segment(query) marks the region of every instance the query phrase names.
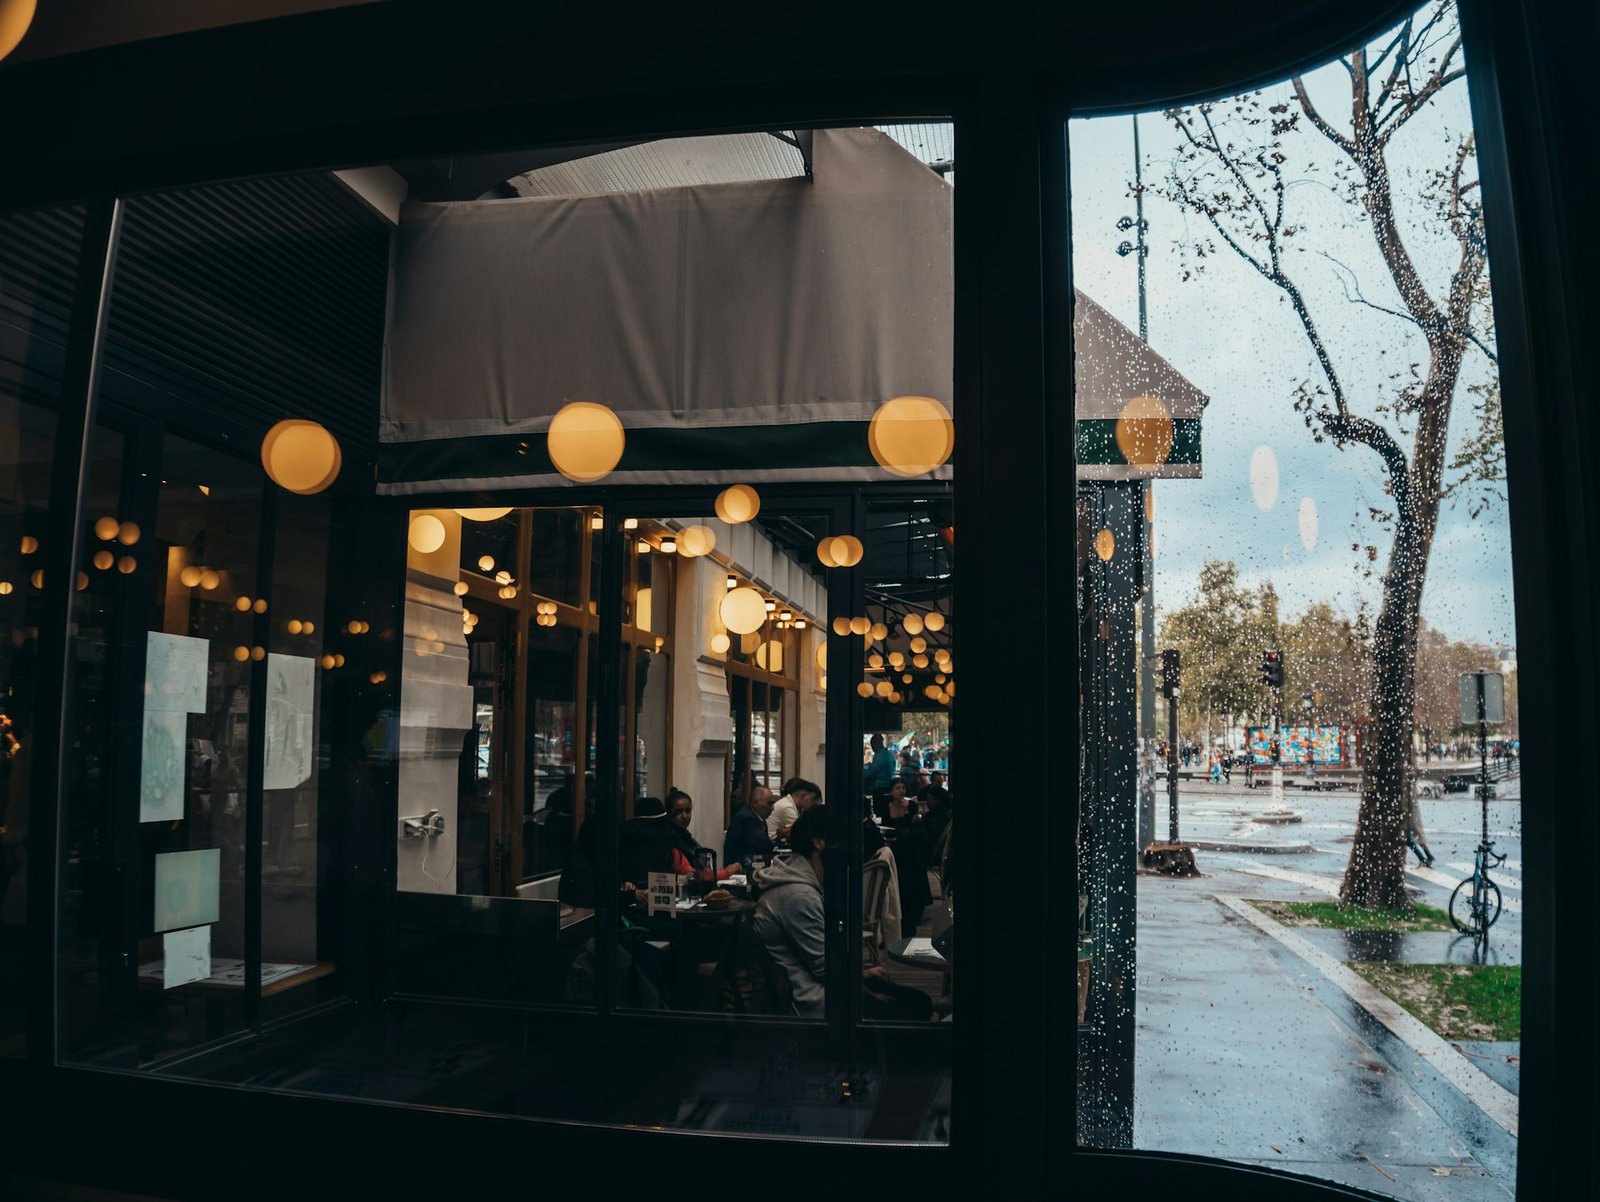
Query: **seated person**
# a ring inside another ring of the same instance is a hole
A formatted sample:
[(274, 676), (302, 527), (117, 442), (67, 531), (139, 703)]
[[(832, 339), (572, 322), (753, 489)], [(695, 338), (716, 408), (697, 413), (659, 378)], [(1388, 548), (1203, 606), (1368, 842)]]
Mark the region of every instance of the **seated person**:
[(894, 832), (893, 848), (896, 860), (902, 925), (901, 936), (907, 938), (915, 936), (925, 910), (933, 899), (927, 878), (930, 850), (927, 837), (930, 828), (913, 810), (903, 782), (897, 779), (890, 786), (888, 801), (889, 817), (883, 824), (885, 830)]
[(783, 795), (773, 806), (765, 821), (769, 838), (776, 841), (786, 839), (790, 829), (801, 813), (818, 802), (821, 796), (820, 788), (812, 782), (796, 777), (783, 782)]
[(723, 860), (728, 864), (750, 865), (756, 857), (764, 864), (772, 861), (774, 849), (773, 842), (767, 832), (767, 820), (773, 809), (774, 800), (771, 790), (761, 785), (754, 785), (750, 791), (749, 799), (735, 811), (725, 836)]
[[(689, 832), (693, 803), (691, 796), (675, 787), (669, 790), (666, 802), (672, 842), (670, 846), (670, 870), (680, 875), (695, 875), (695, 855), (702, 847)], [(716, 871), (716, 877), (719, 881), (742, 871), (742, 863), (733, 862)]]
[[(794, 854), (758, 875), (763, 892), (753, 920), (754, 931), (789, 981), (796, 1014), (802, 1017), (822, 1018), (825, 1009), (826, 947), (823, 893), (826, 805), (817, 804), (797, 818), (790, 839)], [(871, 1018), (925, 1021), (932, 1015), (932, 1001), (925, 993), (894, 984), (881, 967), (862, 969), (863, 1012)]]

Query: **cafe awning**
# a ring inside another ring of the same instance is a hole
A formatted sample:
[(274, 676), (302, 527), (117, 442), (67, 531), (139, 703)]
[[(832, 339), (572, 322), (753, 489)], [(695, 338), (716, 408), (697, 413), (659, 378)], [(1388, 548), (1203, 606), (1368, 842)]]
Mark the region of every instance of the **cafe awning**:
[(952, 186), (879, 130), (817, 130), (811, 139), (810, 173), (788, 178), (452, 203), (408, 203), (395, 235), (382, 400), (380, 490), (396, 494), (560, 483), (544, 447), (550, 419), (569, 400), (600, 402), (615, 411), (627, 431), (624, 455), (608, 484), (881, 478), (867, 445), (866, 425), (879, 404), (901, 394), (933, 396), (952, 408), (953, 288)]

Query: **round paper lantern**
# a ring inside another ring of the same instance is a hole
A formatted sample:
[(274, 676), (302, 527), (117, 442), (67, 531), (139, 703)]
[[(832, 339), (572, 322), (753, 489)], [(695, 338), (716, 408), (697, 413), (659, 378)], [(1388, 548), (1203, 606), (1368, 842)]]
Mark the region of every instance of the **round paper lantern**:
[(235, 607), (239, 612), (249, 612), (251, 605), (251, 598), (246, 595), (242, 595), (236, 598)]
[(898, 705), (902, 702), (903, 698), (902, 694), (897, 690), (892, 690), (888, 698), (889, 702), (894, 705)]
[(756, 661), (758, 666), (773, 673), (781, 673), (783, 669), (783, 648), (782, 643), (776, 640), (771, 640), (762, 644), (756, 651)]
[(120, 524), (116, 518), (111, 516), (103, 516), (94, 523), (94, 532), (101, 541), (110, 541), (116, 537)]
[(878, 696), (887, 698), (894, 690), (892, 684), (886, 680), (882, 680), (877, 683), (875, 687), (875, 691)]
[(859, 564), (864, 554), (864, 547), (861, 540), (852, 535), (841, 535), (834, 538), (831, 545), (832, 555), (840, 567), (852, 567)]
[(492, 556), (488, 555), (482, 555), (478, 561), (478, 566), (481, 571), (488, 572), (494, 569), (495, 562)]
[(0, 595), (10, 595), (14, 590), (14, 585), (9, 581), (0, 581)]
[(710, 644), (711, 651), (715, 654), (724, 655), (731, 649), (731, 640), (728, 634), (724, 632), (717, 632), (711, 637)]
[(246, 662), (250, 657), (250, 649), (245, 646), (241, 645), (234, 648), (232, 654), (235, 661), (240, 662)]
[(592, 483), (611, 473), (620, 461), (625, 446), (625, 436), (621, 422), (607, 406), (590, 402), (579, 401), (567, 404), (553, 417), (548, 431), (547, 446), (551, 461), (560, 473), (577, 483)]
[(315, 623), (309, 620), (307, 620), (302, 622), (302, 630), (304, 634), (309, 635), (315, 632)]
[(857, 635), (866, 636), (870, 633), (871, 627), (871, 622), (866, 616), (858, 616), (850, 619), (850, 631)]
[(747, 587), (740, 587), (725, 593), (720, 605), (719, 611), (724, 625), (731, 631), (743, 634), (752, 633), (760, 629), (767, 619), (767, 612), (763, 597), (757, 590)]
[(291, 634), (300, 634), (303, 628), (303, 623), (298, 619), (290, 619), (286, 624), (287, 631)]
[(887, 625), (881, 622), (872, 624), (869, 630), (869, 637), (875, 641), (883, 641), (888, 638), (889, 632)]
[(904, 653), (897, 651), (889, 653), (888, 662), (892, 668), (899, 669), (903, 667), (905, 660)]
[(936, 633), (944, 629), (946, 622), (945, 616), (940, 611), (932, 611), (924, 616), (924, 626), (927, 631)]
[(902, 627), (906, 634), (914, 636), (922, 634), (924, 627), (923, 618), (918, 614), (914, 612), (907, 615), (902, 622)]
[(924, 669), (928, 666), (929, 660), (925, 654), (918, 654), (913, 657), (912, 662), (917, 669)]
[(263, 466), (269, 477), (285, 490), (302, 495), (313, 495), (326, 489), (338, 476), (342, 462), (342, 453), (338, 442), (331, 433), (317, 422), (301, 419), (286, 419), (274, 425), (263, 440), (261, 454)]
[(818, 542), (816, 549), (817, 558), (824, 567), (831, 568), (840, 566), (834, 557), (832, 547), (834, 541), (833, 537), (825, 537)]
[(255, 613), (260, 614), (265, 613), (268, 607), (268, 602), (263, 598), (256, 598), (252, 605), (252, 609)]
[(116, 535), (117, 540), (123, 544), (129, 546), (137, 544), (141, 535), (140, 527), (131, 520), (120, 523)]
[(80, 571), (76, 577), (76, 587), (77, 591), (82, 591), (87, 588), (89, 581), (88, 573)]
[[(320, 665), (325, 669), (332, 669), (335, 664), (334, 656), (330, 654), (324, 654), (318, 661)], [(427, 653), (424, 649), (427, 644), (418, 644), (417, 651), (419, 657)]]
[(36, 0), (0, 0), (0, 60), (4, 59), (17, 46), (28, 31), (36, 9)]
[(179, 574), (180, 581), (185, 587), (194, 588), (200, 584), (203, 575), (202, 570), (199, 566), (190, 565), (183, 568)]
[(703, 525), (694, 525), (683, 529), (678, 538), (678, 553), (686, 558), (696, 558), (710, 553), (716, 547), (716, 535), (710, 527)]
[(20, 545), (21, 554), (28, 555), (32, 554), (38, 550), (39, 545), (38, 541), (35, 537), (28, 535), (24, 535), (21, 540)]
[(136, 569), (137, 563), (135, 559), (131, 556), (121, 556), (117, 563), (117, 570), (122, 574), (130, 574)]
[(910, 650), (914, 653), (920, 653), (925, 652), (927, 648), (927, 644), (925, 639), (919, 636), (911, 639), (909, 643)]
[(851, 631), (851, 619), (844, 617), (836, 617), (832, 623), (832, 629), (836, 635), (843, 636), (848, 635)]
[(910, 685), (913, 681), (913, 676), (909, 673), (904, 673), (901, 677), (902, 683)]
[(111, 552), (103, 549), (94, 554), (92, 562), (96, 568), (102, 570), (107, 570), (113, 565), (114, 557)]
[(937, 700), (941, 692), (937, 685), (931, 684), (924, 688), (923, 692), (926, 697), (931, 700)]
[(868, 428), (869, 449), (877, 463), (892, 474), (908, 478), (928, 474), (949, 460), (954, 446), (953, 420), (945, 406), (933, 397), (903, 396), (886, 401), (874, 414)]
[(201, 588), (208, 591), (218, 588), (221, 581), (221, 576), (215, 569), (205, 568), (201, 570), (200, 584)]
[(726, 524), (734, 525), (749, 521), (756, 516), (760, 508), (760, 498), (756, 490), (748, 485), (740, 484), (731, 486), (720, 493), (716, 499), (714, 506), (717, 517)]
[(856, 692), (863, 698), (870, 698), (873, 694), (873, 685), (864, 681), (857, 685)]
[(740, 634), (740, 648), (742, 653), (747, 656), (753, 656), (764, 642), (760, 632)]
[(497, 520), (505, 516), (511, 512), (511, 506), (504, 507), (478, 508), (458, 508), (454, 511), (465, 519), (478, 522), (489, 522)]
[(413, 549), (422, 554), (430, 554), (442, 548), (446, 538), (446, 530), (442, 520), (431, 514), (420, 514), (411, 519), (408, 534), (408, 540)]
[(882, 655), (874, 653), (868, 657), (868, 666), (874, 669), (883, 668), (884, 659)]
[(494, 578), (497, 584), (502, 585), (508, 585), (512, 583), (512, 577), (509, 571), (501, 570), (496, 573)]
[(263, 647), (257, 645), (250, 648), (250, 658), (254, 661), (259, 662), (265, 658), (266, 652)]
[(462, 580), (457, 582), (452, 589), (455, 596), (465, 596), (470, 589), (466, 581)]
[(30, 582), (35, 589), (42, 589), (43, 581), (43, 573), (42, 569), (35, 569), (30, 576)]
[(1158, 398), (1150, 396), (1139, 396), (1128, 401), (1117, 418), (1115, 428), (1115, 442), (1125, 461), (1130, 465), (1153, 468), (1166, 462), (1174, 445), (1174, 425), (1170, 407)]

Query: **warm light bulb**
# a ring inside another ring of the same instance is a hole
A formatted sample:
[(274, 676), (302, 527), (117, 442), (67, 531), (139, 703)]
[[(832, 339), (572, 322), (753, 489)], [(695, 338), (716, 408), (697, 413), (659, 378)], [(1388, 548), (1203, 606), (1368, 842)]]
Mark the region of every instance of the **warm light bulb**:
[(328, 430), (316, 422), (302, 419), (286, 419), (273, 426), (263, 440), (261, 454), (263, 466), (270, 478), (285, 490), (302, 495), (310, 495), (323, 491), (337, 478), (342, 462), (342, 453), (338, 442)]
[(948, 460), (954, 448), (953, 421), (947, 408), (936, 399), (922, 396), (902, 396), (891, 399), (879, 407), (870, 420), (867, 434), (869, 450), (878, 464), (892, 474), (909, 478), (932, 472)]
[(495, 566), (495, 559), (491, 556), (486, 554), (480, 557), (478, 561), (478, 566), (481, 571), (485, 572), (489, 572), (493, 570)]
[(453, 593), (457, 596), (464, 596), (469, 592), (469, 587), (466, 581), (460, 579), (453, 587)]
[(120, 524), (114, 516), (103, 516), (94, 523), (94, 532), (101, 541), (110, 541), (116, 537)]
[(760, 498), (755, 489), (748, 485), (739, 484), (731, 486), (721, 492), (715, 500), (714, 509), (718, 518), (729, 525), (735, 525), (752, 520), (760, 510)]
[(761, 594), (753, 588), (741, 587), (727, 592), (721, 602), (719, 610), (723, 623), (730, 631), (742, 634), (752, 633), (760, 629), (766, 618), (766, 608)]
[(295, 635), (300, 634), (303, 628), (302, 622), (298, 619), (290, 619), (286, 624), (286, 628), (289, 633)]
[(725, 654), (730, 650), (731, 642), (729, 635), (723, 632), (717, 632), (710, 638), (710, 648), (713, 653), (721, 655)]
[(1103, 561), (1108, 561), (1114, 556), (1116, 543), (1114, 533), (1108, 528), (1102, 528), (1096, 535), (1094, 539), (1094, 550), (1099, 559)]
[(268, 608), (268, 602), (263, 598), (256, 598), (252, 605), (252, 609), (255, 613), (260, 614), (265, 613)]
[(857, 687), (858, 695), (864, 698), (870, 698), (873, 694), (873, 687), (871, 683), (867, 682), (861, 682)]
[(599, 480), (614, 470), (621, 458), (625, 445), (625, 436), (621, 422), (607, 406), (590, 402), (578, 401), (567, 404), (552, 418), (547, 435), (547, 450), (552, 463), (561, 474), (578, 483), (591, 483)]
[(116, 534), (116, 539), (124, 545), (129, 546), (137, 544), (141, 536), (140, 526), (131, 521), (125, 521), (120, 524)]
[(409, 526), (408, 539), (412, 548), (421, 554), (430, 554), (439, 550), (445, 542), (447, 534), (444, 524), (436, 515), (424, 513), (412, 518)]
[(924, 616), (924, 626), (927, 631), (936, 633), (944, 629), (946, 622), (945, 616), (941, 612), (933, 611)]
[(203, 573), (200, 567), (191, 565), (183, 568), (179, 574), (180, 581), (185, 587), (194, 588), (201, 583)]
[(915, 612), (906, 615), (902, 622), (902, 626), (906, 634), (913, 636), (922, 634), (924, 627), (923, 618)]
[(235, 608), (241, 612), (249, 612), (251, 605), (251, 598), (246, 595), (240, 595), (235, 602)]
[(93, 565), (100, 570), (106, 570), (112, 567), (115, 558), (110, 551), (102, 549), (96, 552), (92, 559)]
[(677, 552), (678, 546), (676, 539), (669, 537), (663, 537), (660, 543), (660, 551), (664, 554), (673, 554)]

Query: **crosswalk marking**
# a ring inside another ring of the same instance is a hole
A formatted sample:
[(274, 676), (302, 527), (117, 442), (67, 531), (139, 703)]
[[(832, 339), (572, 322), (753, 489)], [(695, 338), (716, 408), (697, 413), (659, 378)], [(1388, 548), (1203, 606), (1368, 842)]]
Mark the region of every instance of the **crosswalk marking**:
[[(1492, 869), (1490, 875), (1492, 880), (1504, 890), (1508, 888), (1523, 891), (1521, 878), (1504, 873), (1497, 869)], [(1470, 876), (1473, 870), (1471, 863), (1450, 862), (1449, 867), (1465, 875)]]
[[(1407, 867), (1408, 874), (1440, 886), (1452, 892), (1459, 882), (1459, 878), (1453, 877), (1434, 869), (1425, 867)], [(1502, 890), (1502, 906), (1508, 912), (1520, 914), (1522, 911), (1520, 902), (1505, 895)], [(1470, 875), (1470, 865), (1465, 872)]]

